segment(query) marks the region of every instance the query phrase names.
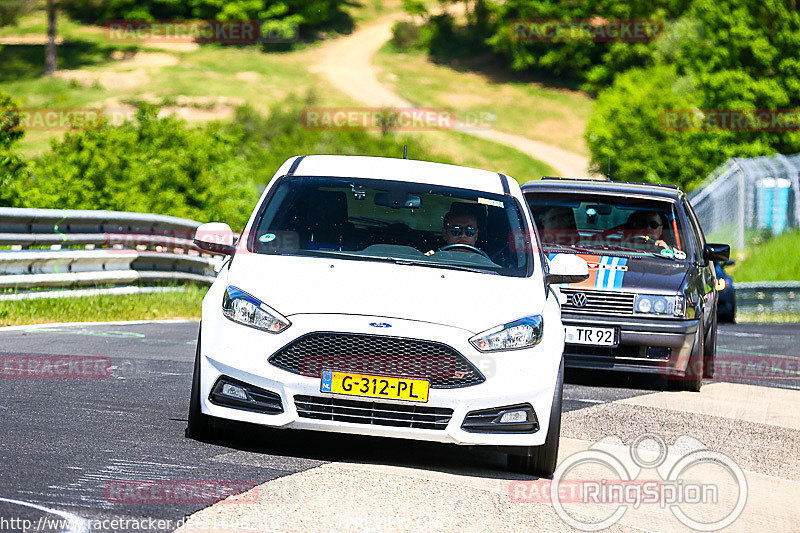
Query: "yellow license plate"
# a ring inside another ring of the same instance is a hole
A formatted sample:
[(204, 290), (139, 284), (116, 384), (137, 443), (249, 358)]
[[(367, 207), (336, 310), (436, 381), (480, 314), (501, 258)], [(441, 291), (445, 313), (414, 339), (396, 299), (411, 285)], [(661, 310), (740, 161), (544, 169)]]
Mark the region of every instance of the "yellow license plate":
[(420, 402), (427, 402), (429, 386), (429, 382), (424, 380), (356, 374), (343, 372), (329, 371), (323, 371), (320, 390), (324, 392), (349, 395), (402, 400)]

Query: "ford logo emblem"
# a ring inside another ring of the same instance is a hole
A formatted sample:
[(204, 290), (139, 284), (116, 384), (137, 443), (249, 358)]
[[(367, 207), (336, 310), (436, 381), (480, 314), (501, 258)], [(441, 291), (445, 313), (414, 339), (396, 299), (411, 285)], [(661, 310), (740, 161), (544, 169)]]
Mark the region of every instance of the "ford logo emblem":
[(373, 322), (368, 324), (370, 325), (370, 326), (378, 328), (387, 328), (392, 327), (391, 324), (382, 322)]

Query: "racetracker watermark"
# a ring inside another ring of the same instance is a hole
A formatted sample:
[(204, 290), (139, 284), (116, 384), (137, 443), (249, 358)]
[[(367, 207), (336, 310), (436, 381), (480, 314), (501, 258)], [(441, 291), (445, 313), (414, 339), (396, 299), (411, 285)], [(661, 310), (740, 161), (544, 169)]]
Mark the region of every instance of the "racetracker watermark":
[(519, 42), (647, 42), (656, 40), (662, 35), (664, 28), (663, 21), (652, 19), (616, 19), (608, 20), (597, 17), (592, 19), (561, 20), (557, 19), (520, 19), (512, 21), (509, 27), (512, 41)]
[(422, 130), (454, 129), (457, 122), (455, 112), (444, 108), (371, 108), (365, 107), (343, 108), (331, 107), (333, 108), (305, 108), (301, 114), (301, 123), (306, 129), (323, 130), (331, 129), (348, 130), (373, 129), (396, 129), (417, 131)]
[[(433, 358), (423, 359), (411, 356), (393, 355), (384, 355), (378, 358), (373, 355), (352, 356), (315, 354), (302, 358), (300, 365), (300, 370), (303, 375), (314, 376), (320, 376), (323, 370), (347, 369), (345, 372), (381, 376), (392, 376), (422, 379), (460, 379), (471, 378), (474, 374), (474, 370), (462, 362), (452, 358)], [(473, 361), (474, 366), (484, 377), (492, 377), (495, 372), (495, 362), (493, 358), (485, 356)]]
[[(739, 355), (732, 355), (726, 354), (724, 358), (716, 357), (713, 362), (713, 378), (718, 381), (751, 383), (755, 381), (783, 383), (800, 380), (800, 358), (791, 356), (770, 355), (764, 356), (743, 354)], [(690, 361), (686, 371), (695, 375), (703, 373), (706, 362), (699, 358), (696, 362)], [(674, 380), (681, 379), (684, 373), (679, 374), (670, 369), (664, 369), (665, 378)]]
[(106, 502), (114, 504), (204, 504), (209, 505), (222, 500), (226, 503), (253, 503), (259, 501), (259, 489), (255, 481), (204, 480), (122, 480), (107, 482), (104, 489), (104, 495)]
[(72, 355), (48, 355), (21, 354), (17, 355), (3, 355), (0, 361), (0, 376), (4, 379), (105, 379), (111, 376), (112, 363), (108, 357), (98, 356)]
[(741, 132), (795, 132), (800, 130), (800, 109), (757, 109), (751, 110), (729, 109), (667, 109), (660, 112), (660, 123), (663, 130), (670, 132), (720, 132), (724, 131)]
[(156, 21), (134, 20), (111, 20), (104, 23), (107, 41), (119, 43), (132, 42), (196, 43), (200, 44), (213, 43), (231, 44), (282, 43), (296, 42), (299, 38), (299, 27), (295, 25), (278, 27), (258, 20), (233, 20), (227, 21), (205, 20), (160, 20)]
[[(647, 506), (648, 517), (653, 515), (652, 506), (669, 510), (683, 525), (699, 531), (714, 531), (729, 526), (741, 515), (747, 499), (748, 489), (743, 470), (729, 457), (711, 450), (694, 438), (685, 436), (679, 437), (671, 450), (659, 435), (643, 434), (635, 438), (629, 447), (624, 447), (619, 438), (609, 438), (594, 444), (588, 449), (569, 456), (559, 464), (552, 480), (514, 481), (509, 484), (508, 494), (511, 501), (522, 503), (550, 503), (561, 519), (570, 526), (581, 531), (598, 531), (619, 522), (628, 510)], [(691, 513), (699, 506), (712, 507), (716, 513)], [(641, 476), (644, 470), (655, 471), (656, 476)], [(589, 476), (582, 476), (577, 472), (587, 472)], [(582, 514), (577, 509), (588, 510)], [(707, 522), (709, 514), (714, 516)]]
[(375, 130), (388, 131), (393, 130), (414, 131), (437, 130), (469, 130), (490, 129), (497, 116), (490, 113), (467, 111), (459, 114), (455, 110), (446, 108), (400, 107), (387, 108), (371, 107), (332, 107), (328, 108), (317, 107), (313, 108), (305, 108), (301, 113), (300, 121), (304, 128), (315, 130)]
[(109, 117), (102, 110), (85, 108), (23, 108), (18, 110), (11, 110), (0, 113), (0, 130), (5, 131), (63, 131), (79, 129), (96, 129)]

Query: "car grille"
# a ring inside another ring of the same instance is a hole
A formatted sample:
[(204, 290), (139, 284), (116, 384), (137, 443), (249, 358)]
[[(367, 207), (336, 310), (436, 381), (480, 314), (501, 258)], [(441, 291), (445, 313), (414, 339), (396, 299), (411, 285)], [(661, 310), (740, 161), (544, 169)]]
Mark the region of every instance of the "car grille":
[[(584, 290), (561, 288), (561, 292), (567, 296), (567, 302), (562, 305), (562, 311), (568, 311), (572, 313), (595, 314), (620, 314), (629, 315), (633, 314), (635, 294), (609, 291)], [(585, 300), (584, 305), (580, 305), (583, 296)]]
[(281, 349), (268, 359), (270, 363), (285, 370), (308, 377), (320, 377), (323, 370), (403, 377), (428, 380), (432, 388), (450, 388), (470, 386), (486, 381), (484, 376), (465, 358), (453, 348), (436, 342), (376, 335), (317, 332), (302, 336)]
[(306, 418), (363, 424), (439, 430), (444, 430), (451, 418), (454, 410), (446, 408), (439, 408), (417, 405), (404, 405), (323, 397), (317, 397), (297, 394), (294, 398), (299, 417)]

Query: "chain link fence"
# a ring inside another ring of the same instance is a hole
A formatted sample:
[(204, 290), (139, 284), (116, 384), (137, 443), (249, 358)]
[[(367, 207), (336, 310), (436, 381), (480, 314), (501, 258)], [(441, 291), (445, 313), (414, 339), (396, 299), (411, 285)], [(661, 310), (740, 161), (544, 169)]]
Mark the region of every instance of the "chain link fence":
[(775, 235), (800, 226), (800, 153), (789, 156), (780, 155), (751, 158), (732, 158), (715, 169), (698, 189), (690, 195), (690, 200), (709, 242), (729, 242), (734, 250), (742, 250), (750, 238), (770, 234)]

